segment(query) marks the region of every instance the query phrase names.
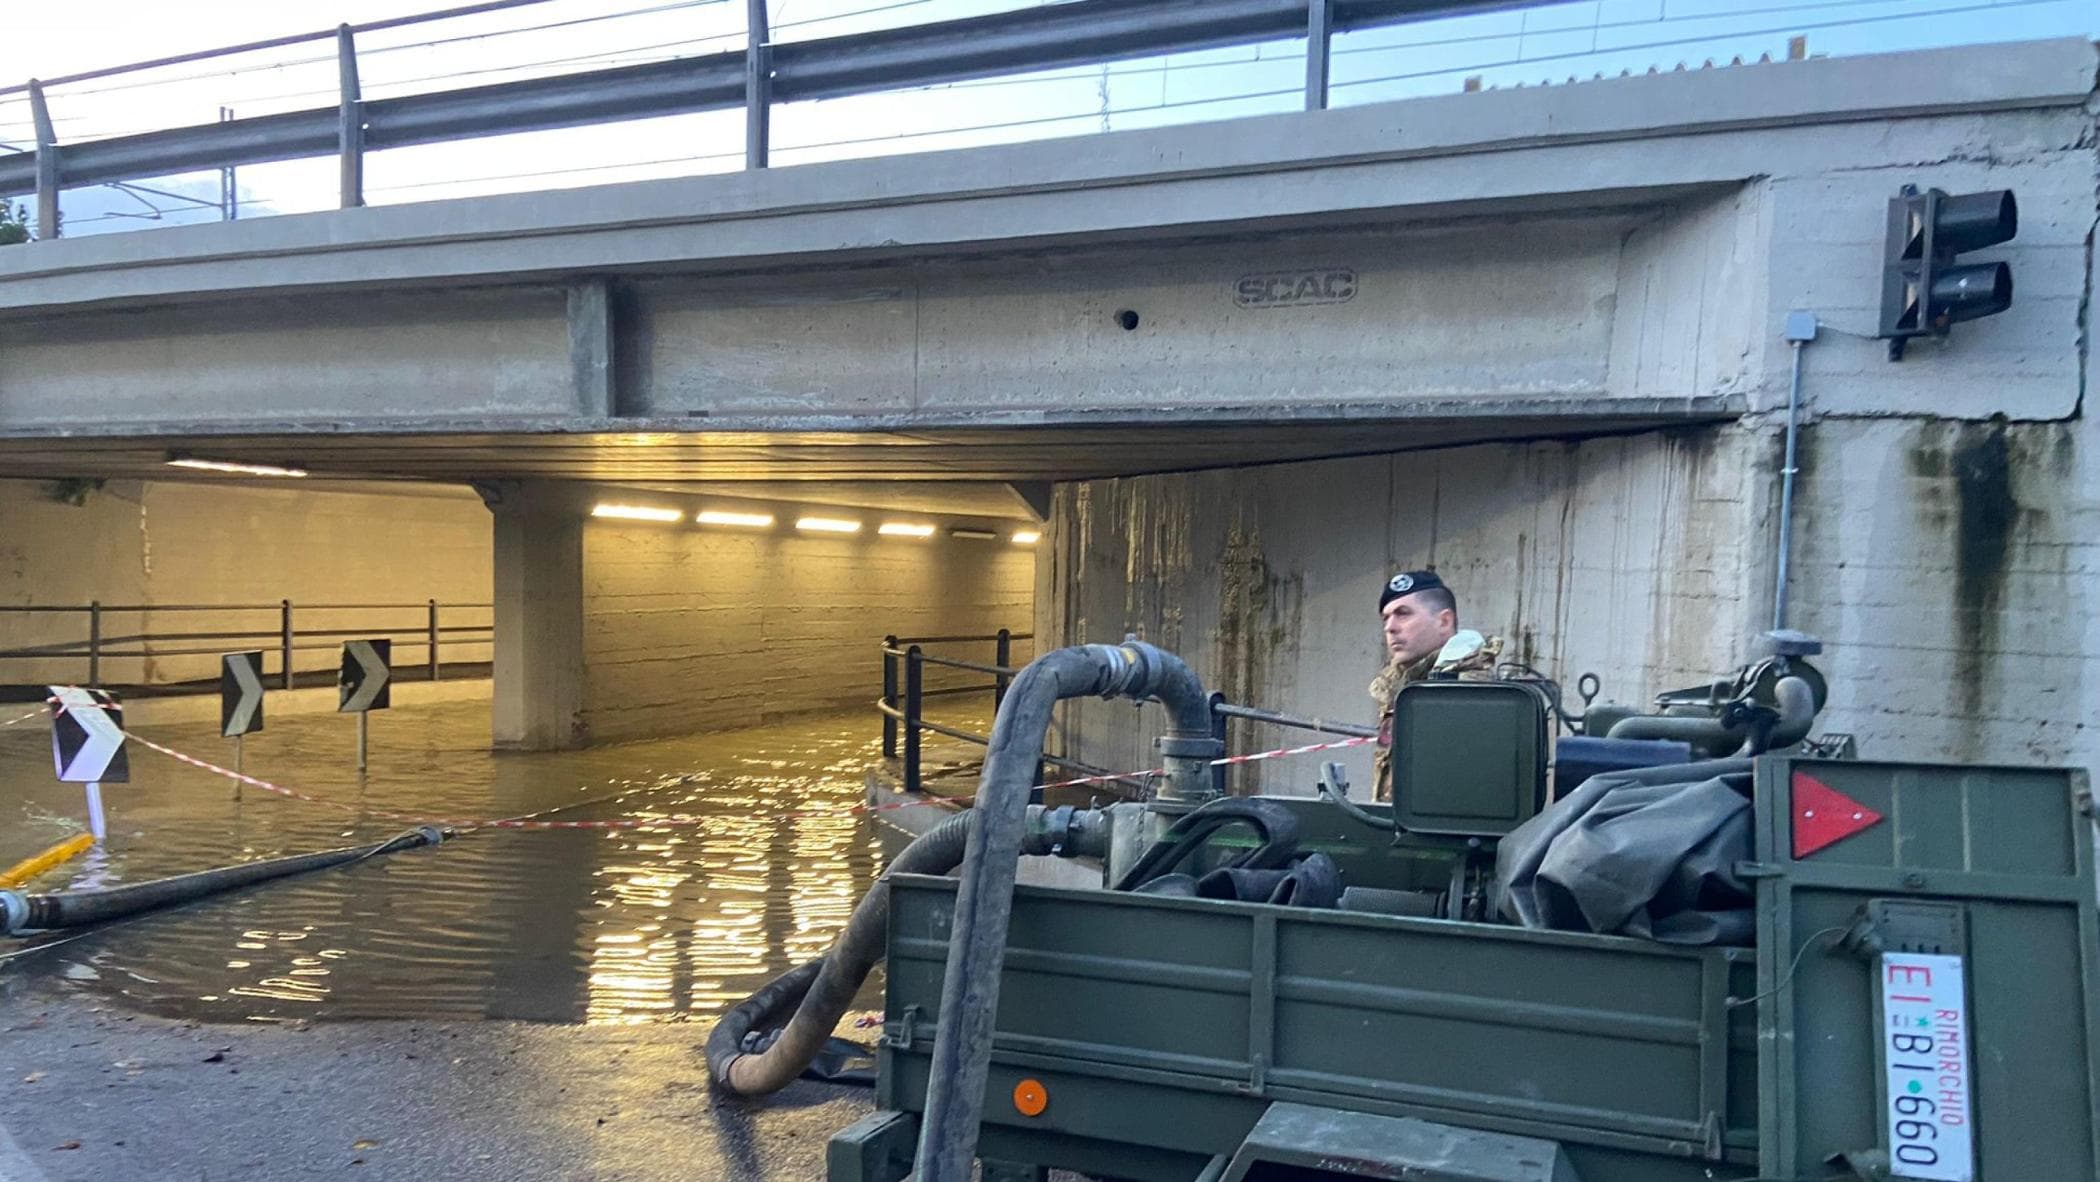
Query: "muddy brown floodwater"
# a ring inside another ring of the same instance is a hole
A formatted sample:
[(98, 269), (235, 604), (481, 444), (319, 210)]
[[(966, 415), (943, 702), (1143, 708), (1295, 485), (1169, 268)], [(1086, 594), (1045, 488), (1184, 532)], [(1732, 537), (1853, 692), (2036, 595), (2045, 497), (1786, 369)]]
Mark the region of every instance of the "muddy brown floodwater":
[[(828, 716), (736, 732), (545, 754), (491, 754), (486, 702), (399, 708), (372, 716), (370, 771), (354, 772), (354, 723), (336, 714), (280, 718), (246, 741), (245, 771), (333, 802), (333, 808), (275, 797), (249, 787), (237, 803), (230, 782), (133, 745), (131, 783), (105, 787), (111, 830), (106, 848), (39, 878), (35, 891), (113, 885), (247, 860), (380, 839), (411, 827), (381, 812), (440, 818), (501, 818), (564, 805), (558, 820), (687, 817), (694, 822), (629, 829), (541, 831), (476, 830), (447, 843), (257, 887), (73, 937), (58, 933), (0, 942), (0, 981), (49, 980), (151, 1013), (213, 1021), (383, 1018), (490, 1018), (597, 1023), (707, 1020), (771, 976), (825, 950), (880, 867), (885, 841), (861, 811), (864, 771), (877, 754), (874, 720), (864, 714)], [(0, 729), (0, 865), (28, 855), (84, 826), (81, 786), (54, 782), (47, 725), (40, 721)], [(231, 744), (208, 725), (139, 727), (142, 736), (215, 762), (230, 763)], [(880, 1007), (879, 987), (871, 980), (861, 1004)]]

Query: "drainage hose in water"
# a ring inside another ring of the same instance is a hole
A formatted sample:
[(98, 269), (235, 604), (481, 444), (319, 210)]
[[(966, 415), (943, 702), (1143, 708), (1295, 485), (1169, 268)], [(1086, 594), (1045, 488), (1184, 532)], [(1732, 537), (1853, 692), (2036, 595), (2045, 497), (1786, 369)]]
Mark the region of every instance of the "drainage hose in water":
[[(797, 1078), (821, 1052), (863, 982), (884, 954), (887, 931), (891, 874), (945, 874), (963, 863), (973, 812), (953, 815), (911, 842), (893, 861), (856, 907), (844, 931), (825, 956), (795, 968), (768, 983), (725, 1014), (711, 1030), (705, 1047), (709, 1073), (714, 1085), (734, 1094), (754, 1096), (775, 1092)], [(793, 1013), (781, 1035), (762, 1051), (746, 1052), (746, 1039), (754, 1032), (766, 1032), (789, 1011)]]
[(0, 890), (0, 934), (13, 935), (25, 930), (79, 927), (192, 901), (262, 881), (299, 874), (442, 842), (449, 834), (435, 826), (425, 826), (380, 843), (251, 862), (108, 889), (25, 895), (13, 890)]

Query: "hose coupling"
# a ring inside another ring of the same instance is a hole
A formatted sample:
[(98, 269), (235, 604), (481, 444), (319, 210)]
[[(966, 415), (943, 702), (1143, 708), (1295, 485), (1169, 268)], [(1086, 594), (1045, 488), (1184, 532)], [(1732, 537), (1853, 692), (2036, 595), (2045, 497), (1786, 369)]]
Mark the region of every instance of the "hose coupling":
[(434, 825), (424, 825), (418, 827), (413, 831), (423, 837), (423, 844), (434, 846), (440, 844), (451, 835), (450, 831)]
[(1144, 654), (1131, 644), (1127, 642), (1122, 646), (1094, 644), (1085, 646), (1088, 653), (1100, 662), (1103, 670), (1098, 695), (1103, 698), (1110, 699), (1126, 695), (1134, 684), (1140, 684), (1144, 680), (1145, 660)]
[(0, 890), (0, 934), (11, 935), (17, 934), (28, 924), (30, 912), (28, 901), (18, 891), (10, 890)]

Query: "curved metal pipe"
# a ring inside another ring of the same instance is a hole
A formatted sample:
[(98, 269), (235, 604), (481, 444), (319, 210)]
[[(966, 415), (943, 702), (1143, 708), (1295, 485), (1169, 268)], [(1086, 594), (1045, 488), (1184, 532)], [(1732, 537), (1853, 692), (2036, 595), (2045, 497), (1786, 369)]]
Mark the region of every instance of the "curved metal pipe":
[(442, 842), (448, 834), (433, 826), (424, 826), (384, 842), (252, 862), (101, 890), (24, 895), (14, 891), (0, 891), (0, 934), (12, 935), (27, 929), (52, 929), (84, 926), (166, 906), (188, 902), (256, 883)]
[(1805, 738), (1812, 727), (1817, 713), (1813, 689), (1807, 681), (1797, 676), (1787, 676), (1779, 679), (1773, 689), (1779, 713), (1779, 720), (1763, 736), (1753, 736), (1742, 754), (1752, 755), (1793, 745)]
[(998, 711), (987, 751), (957, 896), (923, 1120), (915, 1156), (918, 1182), (970, 1182), (987, 1079), (1003, 959), (1029, 795), (1055, 703), (1064, 699), (1091, 695), (1161, 700), (1173, 718), (1172, 731), (1160, 744), (1168, 756), (1169, 778), (1208, 783), (1207, 761), (1218, 749), (1210, 734), (1209, 702), (1200, 681), (1177, 656), (1133, 639), (1119, 646), (1091, 645), (1059, 649), (1035, 659), (1017, 675)]
[(1713, 748), (1741, 743), (1748, 733), (1747, 725), (1725, 723), (1719, 719), (1700, 717), (1638, 715), (1623, 719), (1612, 726), (1605, 736), (1612, 739), (1669, 740), (1688, 742), (1697, 748)]

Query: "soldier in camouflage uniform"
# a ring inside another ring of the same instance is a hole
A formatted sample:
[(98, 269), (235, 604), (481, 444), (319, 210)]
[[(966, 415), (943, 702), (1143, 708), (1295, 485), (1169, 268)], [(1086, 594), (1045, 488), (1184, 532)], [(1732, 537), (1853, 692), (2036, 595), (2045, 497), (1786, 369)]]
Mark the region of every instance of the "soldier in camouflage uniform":
[(1459, 630), (1455, 596), (1432, 570), (1396, 573), (1382, 588), (1379, 604), (1389, 662), (1368, 688), (1379, 709), (1379, 734), (1376, 758), (1375, 799), (1388, 800), (1391, 795), (1391, 747), (1394, 697), (1403, 686), (1434, 676), (1453, 676), (1466, 680), (1492, 680), (1504, 643), (1471, 630)]

